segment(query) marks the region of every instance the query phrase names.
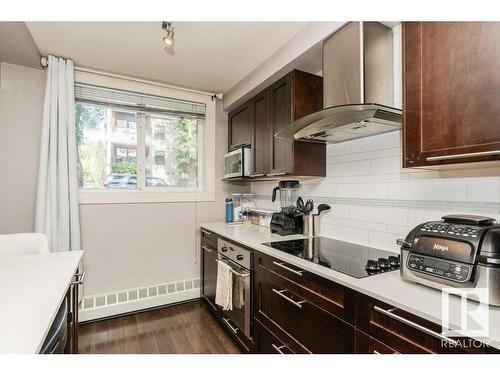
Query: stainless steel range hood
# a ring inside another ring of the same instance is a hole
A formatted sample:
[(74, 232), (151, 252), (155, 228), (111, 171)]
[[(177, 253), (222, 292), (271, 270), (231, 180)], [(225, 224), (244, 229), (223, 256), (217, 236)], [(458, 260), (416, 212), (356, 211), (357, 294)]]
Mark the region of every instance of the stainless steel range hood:
[(394, 107), (394, 67), (393, 36), (392, 29), (378, 22), (352, 22), (347, 24), (323, 42), (323, 69), (324, 109), (302, 118), (276, 133), (274, 137), (313, 140), (331, 143), (336, 143), (401, 129), (402, 110)]

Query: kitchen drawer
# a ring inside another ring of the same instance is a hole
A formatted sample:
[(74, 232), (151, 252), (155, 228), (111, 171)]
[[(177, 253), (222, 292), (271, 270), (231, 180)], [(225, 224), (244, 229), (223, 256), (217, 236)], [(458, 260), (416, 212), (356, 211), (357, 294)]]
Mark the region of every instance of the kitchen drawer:
[(360, 331), (356, 329), (356, 354), (398, 354), (398, 352), (392, 348), (386, 345), (372, 337), (367, 335)]
[(202, 244), (205, 243), (217, 249), (217, 241), (218, 237), (217, 234), (203, 228), (201, 228), (201, 240)]
[(294, 343), (291, 346), (290, 343), (291, 339), (282, 340), (279, 338), (269, 330), (267, 329), (257, 321), (255, 323), (255, 335), (254, 339), (256, 351), (262, 354), (296, 354), (296, 352), (292, 350)]
[(350, 323), (354, 323), (354, 316), (355, 300), (353, 291), (343, 286), (273, 257), (259, 252), (255, 252), (254, 259), (255, 269), (256, 273), (261, 273), (270, 279), (281, 284), (286, 288), (295, 293), (299, 293), (316, 305), (336, 316)]
[(283, 330), (311, 353), (354, 353), (354, 328), (342, 320), (316, 305), (301, 295), (292, 292), (283, 286), (256, 272), (255, 278), (256, 318), (268, 326)]
[(476, 348), (470, 344), (469, 338), (447, 338), (441, 335), (441, 328), (440, 326), (402, 310), (363, 295), (359, 295), (356, 311), (356, 327), (363, 332), (397, 351), (404, 354), (417, 353), (484, 353), (486, 348)]

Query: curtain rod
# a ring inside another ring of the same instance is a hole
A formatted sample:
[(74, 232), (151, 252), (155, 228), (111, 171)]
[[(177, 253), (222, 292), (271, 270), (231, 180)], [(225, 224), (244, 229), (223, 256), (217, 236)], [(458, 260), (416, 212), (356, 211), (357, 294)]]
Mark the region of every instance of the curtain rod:
[[(98, 75), (126, 80), (135, 82), (148, 84), (156, 86), (161, 87), (180, 90), (194, 93), (206, 95), (210, 96), (212, 100), (216, 98), (222, 100), (223, 98), (223, 94), (185, 88), (179, 86), (169, 85), (158, 81), (146, 80), (125, 75), (117, 74), (98, 70), (76, 66), (75, 65), (74, 70), (77, 71), (95, 74)], [(40, 63), (43, 69), (48, 67), (48, 59), (45, 55), (40, 58)]]

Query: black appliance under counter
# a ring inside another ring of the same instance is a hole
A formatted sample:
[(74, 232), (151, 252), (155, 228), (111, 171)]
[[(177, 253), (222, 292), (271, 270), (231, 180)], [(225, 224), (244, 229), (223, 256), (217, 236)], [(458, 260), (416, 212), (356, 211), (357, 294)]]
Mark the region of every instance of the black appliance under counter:
[(276, 249), (310, 261), (317, 264), (359, 279), (381, 273), (399, 269), (399, 255), (395, 253), (324, 237), (312, 237), (310, 238), (291, 240), (263, 243), (263, 245)]

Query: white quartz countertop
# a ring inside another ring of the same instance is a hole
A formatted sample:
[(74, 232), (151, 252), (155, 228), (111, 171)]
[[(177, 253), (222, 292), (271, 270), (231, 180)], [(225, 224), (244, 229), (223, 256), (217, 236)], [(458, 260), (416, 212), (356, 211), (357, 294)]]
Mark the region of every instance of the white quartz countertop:
[(23, 353), (30, 354), (39, 352), (49, 329), (66, 294), (69, 285), (81, 259), (83, 251), (70, 251), (36, 255), (16, 256), (0, 258), (0, 353)]
[[(286, 262), (367, 295), (433, 322), (442, 325), (442, 295), (441, 291), (404, 280), (397, 271), (388, 272), (360, 279), (355, 278), (292, 255), (261, 244), (267, 242), (304, 238), (300, 235), (294, 235), (283, 237), (276, 234), (271, 234), (269, 228), (251, 224), (229, 225), (223, 222), (201, 223), (201, 227), (258, 251), (280, 259)], [(500, 308), (490, 306), (488, 310), (489, 316), (489, 333), (487, 339), (480, 339), (492, 346), (500, 349)], [(450, 312), (449, 322), (451, 327), (464, 327), (461, 323), (461, 310), (460, 297), (450, 296), (449, 308)], [(475, 310), (479, 304), (468, 300), (467, 312)]]

